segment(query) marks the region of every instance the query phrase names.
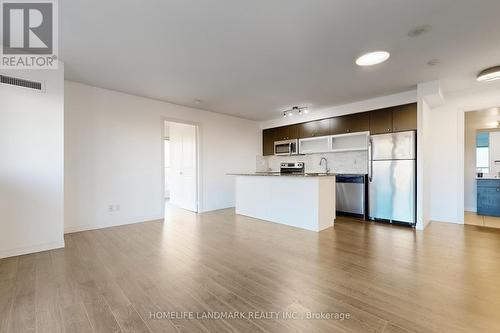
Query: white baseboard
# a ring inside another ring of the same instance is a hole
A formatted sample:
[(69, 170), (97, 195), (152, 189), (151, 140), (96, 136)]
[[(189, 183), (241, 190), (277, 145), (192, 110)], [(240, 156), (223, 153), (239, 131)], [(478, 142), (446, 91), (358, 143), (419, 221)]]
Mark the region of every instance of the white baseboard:
[(464, 222), (463, 221), (455, 220), (431, 220), (431, 222), (437, 223), (441, 223), (458, 224), (464, 224)]
[(89, 224), (74, 226), (65, 227), (64, 232), (66, 234), (84, 231), (101, 229), (119, 226), (133, 224), (146, 222), (158, 220), (163, 220), (164, 216), (159, 217), (154, 217), (142, 218), (138, 220), (126, 221), (119, 222), (107, 224)]
[(0, 250), (0, 259), (10, 257), (22, 255), (39, 252), (51, 250), (60, 248), (64, 248), (65, 244), (63, 239), (62, 241), (48, 243), (35, 245), (26, 247), (11, 249), (4, 250)]

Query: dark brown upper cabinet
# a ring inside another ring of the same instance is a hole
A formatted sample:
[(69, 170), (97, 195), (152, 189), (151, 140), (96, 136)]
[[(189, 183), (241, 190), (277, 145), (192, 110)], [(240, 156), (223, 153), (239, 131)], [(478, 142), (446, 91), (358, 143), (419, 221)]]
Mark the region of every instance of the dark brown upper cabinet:
[(263, 155), (274, 155), (274, 142), (301, 138), (305, 138), (368, 131), (372, 134), (380, 134), (412, 130), (417, 130), (417, 103), (412, 103), (388, 108), (325, 119), (264, 130), (263, 133)]
[(299, 138), (317, 137), (322, 136), (330, 135), (331, 133), (330, 129), (331, 119), (323, 119), (321, 120), (313, 121), (305, 123), (299, 124)]
[(282, 141), (294, 139), (298, 139), (299, 135), (298, 125), (297, 124), (275, 128), (276, 131), (275, 136), (275, 141)]
[(376, 134), (391, 133), (393, 130), (393, 119), (392, 108), (386, 108), (384, 109), (376, 110), (369, 112), (369, 124), (370, 134)]
[(272, 129), (267, 129), (263, 130), (263, 155), (265, 156), (274, 155), (274, 143), (276, 136), (276, 132), (277, 132), (275, 128), (270, 128)]
[(392, 112), (393, 118), (393, 131), (396, 132), (413, 130), (417, 130), (417, 106), (416, 102), (411, 104), (403, 105), (402, 106), (394, 107)]
[(370, 127), (369, 125), (370, 123), (369, 112), (362, 112), (364, 113), (359, 113), (332, 118), (331, 125), (331, 134), (333, 135), (351, 133), (369, 131)]
[(286, 126), (275, 128), (267, 129), (263, 130), (263, 155), (265, 156), (274, 155), (274, 142), (295, 139), (299, 139), (299, 127), (298, 123), (293, 125)]
[(288, 140), (288, 133), (289, 131), (287, 126), (283, 126), (285, 127), (279, 127), (275, 129), (275, 141), (281, 141)]

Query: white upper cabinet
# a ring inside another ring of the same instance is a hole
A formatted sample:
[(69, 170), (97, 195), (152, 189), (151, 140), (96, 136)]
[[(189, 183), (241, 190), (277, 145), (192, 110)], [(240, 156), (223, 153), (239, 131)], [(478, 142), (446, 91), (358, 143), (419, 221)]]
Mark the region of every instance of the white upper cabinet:
[(359, 132), (355, 133), (351, 133), (347, 134), (335, 135), (331, 137), (331, 152), (356, 151), (361, 151), (368, 150), (369, 132)]
[(316, 137), (299, 139), (299, 154), (304, 154), (321, 153), (330, 152), (331, 136), (323, 136), (319, 137)]
[(299, 139), (299, 154), (306, 154), (323, 153), (334, 152), (357, 151), (368, 151), (369, 132), (357, 132), (359, 133), (354, 133), (326, 136), (307, 138)]

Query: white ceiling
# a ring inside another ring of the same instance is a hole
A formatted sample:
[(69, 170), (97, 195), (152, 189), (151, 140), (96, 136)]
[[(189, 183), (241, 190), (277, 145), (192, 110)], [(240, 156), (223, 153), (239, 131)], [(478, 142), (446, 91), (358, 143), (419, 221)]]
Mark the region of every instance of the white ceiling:
[[(424, 81), (443, 79), (447, 89), (461, 89), (475, 84), (474, 77), (482, 68), (500, 64), (500, 0), (494, 0), (264, 0), (219, 0), (215, 1), (171, 0), (138, 1), (134, 0), (75, 0), (60, 2), (61, 57), (66, 64), (66, 78), (96, 86), (257, 120), (273, 119), (281, 116), (280, 111), (294, 105), (306, 105), (312, 108), (322, 108), (407, 90)], [(366, 51), (381, 49), (391, 52), (392, 56), (386, 63), (370, 68), (359, 68), (354, 63), (355, 58)], [(410, 39), (407, 34), (410, 29), (423, 24), (432, 25), (432, 32)], [(432, 67), (426, 64), (430, 59), (440, 59), (440, 65)]]

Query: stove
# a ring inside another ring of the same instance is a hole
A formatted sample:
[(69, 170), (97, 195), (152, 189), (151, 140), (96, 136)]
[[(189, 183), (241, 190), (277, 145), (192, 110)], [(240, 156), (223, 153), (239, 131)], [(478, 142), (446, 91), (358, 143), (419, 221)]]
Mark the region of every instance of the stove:
[(283, 174), (304, 174), (305, 172), (305, 166), (304, 162), (285, 162), (280, 164), (280, 173)]

